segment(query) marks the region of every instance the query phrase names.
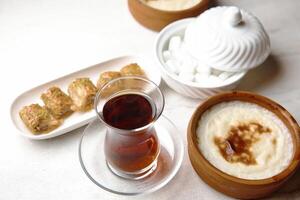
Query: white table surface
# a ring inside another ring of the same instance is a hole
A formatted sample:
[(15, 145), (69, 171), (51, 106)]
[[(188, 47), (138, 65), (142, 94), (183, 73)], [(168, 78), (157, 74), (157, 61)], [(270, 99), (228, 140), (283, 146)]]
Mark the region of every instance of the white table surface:
[[(0, 0), (0, 109), (1, 116), (0, 127), (0, 199), (6, 200), (13, 199), (28, 199), (32, 200), (53, 199), (128, 199), (117, 195), (113, 195), (100, 189), (87, 178), (80, 167), (77, 152), (78, 144), (83, 128), (76, 130), (58, 138), (42, 141), (31, 141), (19, 135), (10, 120), (9, 108), (14, 98), (21, 92), (34, 86), (71, 72), (116, 56), (128, 54), (137, 54), (152, 57), (153, 45), (157, 33), (147, 30), (134, 21), (128, 10), (126, 0)], [(242, 82), (239, 88), (245, 90), (255, 91), (274, 99), (284, 106), (300, 121), (300, 77), (300, 1), (292, 0), (245, 0), (231, 1), (222, 1), (222, 4), (237, 5), (252, 12), (262, 21), (270, 35), (272, 44), (272, 54), (266, 62), (260, 67), (251, 71)], [(215, 191), (205, 184), (195, 173), (185, 152), (184, 160), (181, 169), (173, 180), (162, 189), (150, 195), (127, 198), (130, 199), (180, 199), (184, 200), (197, 199), (225, 199), (229, 198)], [(177, 124), (180, 131), (185, 139), (187, 123), (193, 111), (200, 101), (182, 97), (170, 89), (163, 83), (162, 88), (166, 98), (166, 107), (164, 114), (168, 116)], [(275, 199), (300, 199), (300, 171), (287, 184), (282, 190), (271, 197)]]

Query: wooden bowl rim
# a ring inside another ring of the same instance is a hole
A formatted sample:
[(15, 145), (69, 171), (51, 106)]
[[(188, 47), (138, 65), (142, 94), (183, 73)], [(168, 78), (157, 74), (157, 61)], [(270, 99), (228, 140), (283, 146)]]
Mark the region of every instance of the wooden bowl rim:
[(181, 10), (174, 10), (176, 11), (168, 10), (163, 10), (154, 8), (144, 3), (140, 0), (127, 0), (132, 2), (133, 3), (139, 4), (143, 9), (147, 9), (152, 12), (159, 14), (174, 14), (176, 15), (180, 13), (180, 14), (193, 12), (201, 8), (208, 6), (208, 5), (210, 2), (210, 0), (201, 0), (200, 2), (193, 6), (189, 8)]
[[(288, 177), (299, 167), (300, 151), (300, 128), (297, 122), (287, 110), (283, 107), (274, 101), (268, 98), (251, 92), (239, 91), (234, 91), (232, 92), (226, 92), (215, 95), (209, 98), (199, 105), (194, 112), (190, 120), (188, 127), (188, 148), (192, 148), (196, 151), (195, 155), (188, 155), (191, 157), (195, 157), (205, 163), (209, 165), (207, 165), (213, 172), (226, 179), (240, 184), (251, 185), (266, 185), (275, 183), (283, 180)], [(289, 123), (288, 125), (282, 120), (285, 125), (291, 128), (290, 133), (292, 134), (294, 149), (294, 154), (292, 160), (285, 170), (274, 176), (269, 178), (264, 179), (252, 180), (239, 178), (228, 174), (220, 170), (211, 164), (203, 155), (198, 147), (197, 141), (193, 140), (193, 136), (196, 137), (196, 130), (192, 130), (193, 123), (197, 123), (196, 128), (200, 118), (205, 111), (213, 106), (222, 102), (229, 101), (233, 101), (235, 100), (247, 102), (254, 103), (267, 109), (273, 113), (281, 119), (282, 117), (286, 119)], [(280, 111), (281, 116), (264, 106), (264, 105), (268, 105)], [(250, 100), (253, 98), (258, 101), (262, 104), (260, 105)], [(210, 105), (211, 101), (215, 101), (216, 102)], [(209, 106), (205, 109), (202, 109), (207, 106)], [(246, 101), (244, 98), (249, 99)], [(198, 116), (196, 119), (196, 114)]]

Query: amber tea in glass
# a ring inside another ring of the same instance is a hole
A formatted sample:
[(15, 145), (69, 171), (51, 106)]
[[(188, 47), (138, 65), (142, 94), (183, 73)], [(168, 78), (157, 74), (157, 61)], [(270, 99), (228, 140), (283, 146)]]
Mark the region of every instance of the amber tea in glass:
[[(105, 150), (106, 160), (109, 167), (114, 173), (122, 177), (136, 179), (144, 177), (154, 171), (157, 163), (157, 158), (160, 151), (160, 146), (154, 124), (162, 112), (164, 105), (164, 99), (162, 94), (158, 87), (153, 83), (146, 79), (138, 77), (123, 77), (110, 82), (101, 89), (97, 95), (95, 103), (97, 114), (107, 127), (107, 131), (105, 139)], [(117, 91), (112, 84), (120, 85)], [(109, 88), (114, 88), (110, 93)], [(101, 94), (104, 89), (105, 92)]]

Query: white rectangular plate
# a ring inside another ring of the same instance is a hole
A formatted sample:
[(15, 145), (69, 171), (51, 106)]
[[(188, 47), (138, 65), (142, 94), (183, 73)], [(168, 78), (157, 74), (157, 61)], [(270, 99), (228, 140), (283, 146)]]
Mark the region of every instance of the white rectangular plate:
[(138, 63), (145, 72), (148, 79), (159, 85), (161, 78), (157, 68), (152, 64), (148, 61), (142, 58), (133, 56), (123, 56), (125, 57), (120, 57), (97, 64), (54, 80), (33, 88), (25, 92), (16, 98), (12, 104), (11, 109), (11, 118), (19, 133), (24, 136), (28, 138), (37, 140), (46, 139), (58, 136), (64, 134), (82, 126), (88, 123), (97, 116), (94, 110), (88, 111), (90, 112), (80, 113), (76, 112), (67, 118), (61, 126), (54, 130), (48, 133), (44, 134), (36, 135), (32, 134), (22, 121), (19, 116), (19, 112), (24, 106), (29, 105), (33, 103), (38, 103), (43, 106), (43, 103), (40, 99), (40, 95), (52, 86), (57, 86), (66, 92), (69, 84), (77, 78), (84, 77), (89, 77), (95, 84), (99, 77), (100, 73), (112, 70), (119, 71), (122, 67), (131, 63)]

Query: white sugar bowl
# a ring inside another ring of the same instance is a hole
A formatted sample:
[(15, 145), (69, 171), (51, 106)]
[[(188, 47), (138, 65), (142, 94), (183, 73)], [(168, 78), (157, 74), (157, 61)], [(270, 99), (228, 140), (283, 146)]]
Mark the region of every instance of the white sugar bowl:
[(245, 75), (248, 70), (258, 66), (264, 62), (270, 53), (270, 40), (262, 25), (257, 18), (247, 11), (234, 7), (215, 7), (206, 11), (196, 18), (191, 18), (177, 21), (164, 28), (158, 35), (155, 45), (155, 53), (164, 81), (174, 90), (183, 95), (195, 98), (204, 98), (217, 93), (234, 89)]

